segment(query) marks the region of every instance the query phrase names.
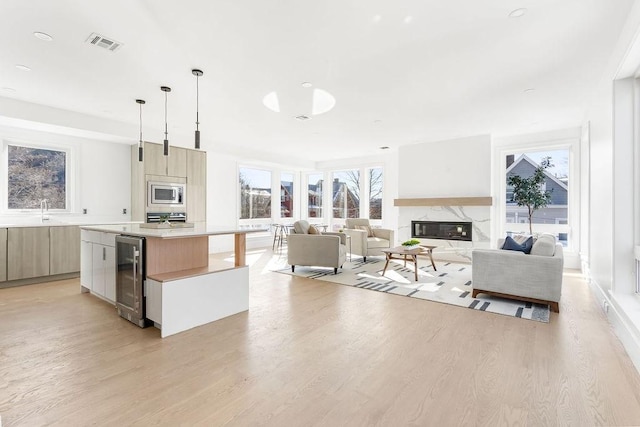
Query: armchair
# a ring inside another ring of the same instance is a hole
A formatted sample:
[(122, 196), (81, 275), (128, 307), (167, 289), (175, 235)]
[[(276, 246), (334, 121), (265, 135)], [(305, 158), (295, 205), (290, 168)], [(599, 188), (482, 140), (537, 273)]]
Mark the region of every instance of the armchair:
[(337, 274), (337, 269), (342, 266), (346, 259), (346, 236), (342, 233), (333, 233), (309, 234), (309, 225), (307, 221), (302, 220), (294, 223), (294, 227), (288, 236), (288, 249), (287, 253), (288, 261), (291, 267), (293, 273), (296, 265), (330, 267), (334, 267), (334, 274)]
[(394, 231), (390, 229), (371, 228), (368, 219), (358, 218), (347, 218), (346, 225), (345, 234), (351, 236), (351, 253), (362, 256), (366, 263), (366, 256), (383, 255), (382, 249), (391, 248), (395, 244), (394, 235)]

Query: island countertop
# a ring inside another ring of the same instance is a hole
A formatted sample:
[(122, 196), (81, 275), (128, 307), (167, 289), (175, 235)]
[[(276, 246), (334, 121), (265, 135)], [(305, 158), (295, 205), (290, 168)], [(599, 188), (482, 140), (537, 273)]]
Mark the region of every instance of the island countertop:
[(88, 230), (119, 234), (124, 234), (134, 236), (168, 239), (198, 237), (207, 236), (237, 234), (244, 234), (268, 231), (268, 228), (260, 229), (244, 229), (225, 226), (217, 226), (204, 223), (195, 223), (193, 227), (182, 227), (155, 229), (140, 227), (140, 224), (123, 224), (93, 225), (81, 226), (81, 229)]

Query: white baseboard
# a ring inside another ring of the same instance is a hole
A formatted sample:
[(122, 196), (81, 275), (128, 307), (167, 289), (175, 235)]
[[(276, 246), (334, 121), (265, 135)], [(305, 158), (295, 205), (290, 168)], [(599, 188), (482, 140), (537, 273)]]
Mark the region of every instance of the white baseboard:
[(589, 284), (591, 290), (597, 301), (600, 308), (604, 312), (616, 335), (619, 338), (636, 369), (640, 374), (640, 332), (624, 313), (624, 310), (611, 294), (609, 290), (604, 289), (592, 278), (590, 273), (589, 264), (583, 260), (582, 263), (582, 270)]

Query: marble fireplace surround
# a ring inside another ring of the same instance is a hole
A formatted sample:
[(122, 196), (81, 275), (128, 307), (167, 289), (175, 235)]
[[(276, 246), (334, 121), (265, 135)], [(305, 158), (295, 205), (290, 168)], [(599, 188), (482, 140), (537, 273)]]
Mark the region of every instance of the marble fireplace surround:
[(434, 239), (419, 239), (423, 244), (437, 246), (433, 253), (434, 258), (447, 261), (470, 262), (473, 249), (485, 249), (490, 248), (491, 206), (399, 206), (399, 219), (398, 242), (402, 242), (411, 239), (411, 221), (458, 221), (471, 222), (473, 229), (471, 242), (467, 241)]

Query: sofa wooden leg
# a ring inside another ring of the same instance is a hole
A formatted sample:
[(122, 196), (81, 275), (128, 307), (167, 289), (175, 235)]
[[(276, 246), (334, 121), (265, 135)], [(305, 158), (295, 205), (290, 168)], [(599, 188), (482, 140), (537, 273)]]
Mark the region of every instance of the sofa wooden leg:
[(558, 313), (559, 313), (559, 302), (549, 302), (551, 311)]
[(295, 272), (295, 267), (293, 264), (291, 267), (291, 271), (294, 272)]
[(480, 292), (480, 290), (474, 289), (473, 288), (472, 294), (472, 298), (475, 298)]

